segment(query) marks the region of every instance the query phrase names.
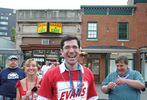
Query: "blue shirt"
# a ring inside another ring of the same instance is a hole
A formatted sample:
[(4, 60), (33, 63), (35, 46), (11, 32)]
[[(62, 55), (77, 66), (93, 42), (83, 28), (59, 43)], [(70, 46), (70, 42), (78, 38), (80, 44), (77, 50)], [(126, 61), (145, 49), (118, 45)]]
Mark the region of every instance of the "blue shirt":
[[(120, 85), (116, 85), (116, 87), (109, 92), (109, 100), (140, 100), (140, 90), (138, 89), (136, 89), (126, 84), (122, 84)], [(126, 79), (134, 80), (138, 80), (144, 83), (144, 80), (142, 76), (138, 71), (132, 70), (130, 72), (130, 70), (123, 76), (120, 77), (124, 77), (128, 75), (129, 73), (129, 77)], [(114, 82), (118, 79), (118, 75), (117, 71), (110, 73), (105, 79), (102, 83), (102, 87), (104, 85), (108, 85), (109, 82)]]
[(24, 78), (26, 77), (24, 76), (26, 76), (24, 71), (17, 67), (16, 69), (12, 69), (8, 68), (5, 69), (0, 72), (0, 95), (4, 95), (3, 96), (15, 98), (16, 96), (16, 90), (15, 86), (18, 80), (20, 80)]

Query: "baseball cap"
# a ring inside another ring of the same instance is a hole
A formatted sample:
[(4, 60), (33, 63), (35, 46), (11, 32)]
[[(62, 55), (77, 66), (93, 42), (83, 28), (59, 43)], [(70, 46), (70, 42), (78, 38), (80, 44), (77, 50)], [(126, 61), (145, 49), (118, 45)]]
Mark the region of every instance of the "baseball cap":
[(14, 55), (12, 55), (8, 57), (8, 60), (15, 59), (19, 60), (18, 59), (18, 57)]
[(88, 54), (87, 52), (80, 52), (80, 55), (84, 56)]

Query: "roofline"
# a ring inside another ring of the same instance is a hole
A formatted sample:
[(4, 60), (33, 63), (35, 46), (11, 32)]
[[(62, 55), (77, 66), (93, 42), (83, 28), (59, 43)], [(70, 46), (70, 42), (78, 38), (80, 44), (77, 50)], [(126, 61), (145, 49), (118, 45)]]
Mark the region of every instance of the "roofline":
[(18, 20), (15, 22), (63, 22), (61, 23), (68, 22), (77, 23), (81, 23), (83, 21), (79, 20), (73, 21), (75, 20), (71, 21), (73, 20)]
[(17, 11), (56, 11), (54, 10), (59, 11), (65, 11), (63, 10), (68, 11), (80, 11), (82, 9), (78, 8), (80, 9), (17, 9)]
[(135, 49), (93, 49), (89, 48), (91, 49), (82, 49), (82, 51), (89, 53), (111, 53), (122, 52), (135, 53), (136, 53), (137, 50)]
[(79, 7), (84, 8), (136, 8), (136, 5), (82, 5)]

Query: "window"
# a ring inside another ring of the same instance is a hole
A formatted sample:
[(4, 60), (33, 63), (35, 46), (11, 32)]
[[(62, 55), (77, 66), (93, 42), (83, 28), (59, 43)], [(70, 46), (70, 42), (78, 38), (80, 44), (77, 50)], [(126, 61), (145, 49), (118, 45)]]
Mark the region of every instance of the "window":
[(118, 40), (128, 40), (128, 22), (119, 22), (118, 25)]
[(0, 32), (0, 35), (5, 36), (9, 35), (8, 34), (7, 32)]
[(88, 27), (87, 32), (87, 39), (97, 39), (97, 22), (88, 22), (87, 29)]
[(1, 21), (0, 24), (3, 25), (8, 25), (8, 22)]
[(0, 30), (8, 30), (8, 28), (6, 27), (0, 27)]
[(49, 40), (43, 39), (42, 42), (43, 45), (49, 45)]
[(4, 16), (1, 16), (0, 19), (4, 20), (8, 20), (8, 17)]

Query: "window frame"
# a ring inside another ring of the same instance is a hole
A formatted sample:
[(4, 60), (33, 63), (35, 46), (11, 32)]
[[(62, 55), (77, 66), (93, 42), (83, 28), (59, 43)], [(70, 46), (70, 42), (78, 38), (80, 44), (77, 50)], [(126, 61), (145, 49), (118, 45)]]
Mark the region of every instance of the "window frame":
[[(90, 40), (97, 40), (98, 36), (98, 22), (87, 22), (87, 39)], [(90, 30), (89, 29), (88, 25), (89, 27), (89, 24), (96, 24), (96, 30)], [(96, 32), (97, 33), (92, 35), (96, 35), (95, 39), (94, 37), (92, 38), (88, 37), (90, 31), (92, 32)]]
[[(129, 28), (129, 23), (127, 22), (118, 22), (118, 35), (117, 40), (122, 41), (128, 41), (129, 39), (129, 30), (128, 32)], [(122, 33), (124, 32), (120, 32), (120, 25), (122, 25), (123, 24), (127, 25), (125, 32), (126, 30), (125, 35), (126, 33), (126, 38), (120, 38), (120, 33), (122, 37)]]

